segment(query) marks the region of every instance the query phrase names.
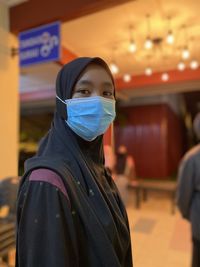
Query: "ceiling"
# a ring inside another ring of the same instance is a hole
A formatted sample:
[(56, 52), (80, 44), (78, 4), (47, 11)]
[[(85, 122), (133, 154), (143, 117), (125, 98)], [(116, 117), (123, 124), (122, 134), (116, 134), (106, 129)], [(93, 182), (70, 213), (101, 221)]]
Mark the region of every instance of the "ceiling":
[(17, 5), (28, 1), (29, 0), (0, 0), (0, 3), (6, 4), (7, 6), (12, 7)]
[[(176, 68), (181, 56), (181, 48), (187, 44), (192, 53), (192, 57), (200, 59), (200, 54), (198, 50), (198, 45), (200, 41), (200, 15), (199, 17), (200, 4), (199, 0), (143, 0), (137, 0), (87, 16), (62, 24), (62, 42), (64, 46), (80, 56), (98, 56), (102, 57), (109, 62), (114, 59), (121, 70), (119, 75), (124, 73), (139, 74), (144, 73), (144, 69), (150, 64), (155, 71), (167, 70)], [(160, 45), (156, 45), (153, 49), (149, 51), (144, 48), (144, 43), (147, 36), (147, 14), (150, 14), (150, 37), (154, 40), (158, 38), (162, 40)], [(171, 18), (171, 27), (175, 37), (175, 41), (174, 45), (168, 45), (165, 40), (169, 27), (169, 15)], [(133, 55), (128, 50), (130, 39), (130, 28), (131, 24), (133, 28), (132, 35), (138, 48)], [(183, 29), (183, 25), (186, 25), (186, 30)]]
[[(181, 49), (186, 43), (185, 33), (183, 29), (183, 25), (187, 25), (186, 30), (189, 48), (191, 52), (191, 58), (196, 58), (200, 61), (200, 53), (198, 53), (198, 44), (200, 40), (200, 15), (199, 17), (200, 4), (200, 0), (170, 0), (166, 1), (162, 0), (136, 0), (125, 4), (73, 20), (62, 24), (62, 45), (79, 56), (99, 56), (105, 59), (109, 64), (113, 58), (120, 68), (119, 77), (125, 73), (129, 73), (133, 75), (138, 75), (143, 74), (147, 65), (151, 65), (155, 72), (176, 69), (178, 63), (180, 59)], [(20, 92), (50, 89), (54, 91), (56, 75), (61, 67), (55, 63), (49, 63), (25, 68), (21, 70), (20, 81)], [(149, 87), (148, 90), (134, 89), (135, 90), (128, 89), (118, 93), (118, 97), (125, 100), (136, 97), (141, 97), (145, 95), (149, 95), (173, 93), (200, 90), (200, 82), (190, 82), (179, 85), (161, 84), (155, 87)], [(150, 51), (144, 50), (144, 42), (147, 35), (147, 24), (146, 15), (150, 14), (151, 31), (150, 34), (152, 39), (161, 38), (161, 45), (156, 46)], [(171, 28), (175, 36), (175, 43), (171, 46), (165, 43), (165, 39), (168, 29), (169, 31), (167, 18), (171, 16)], [(132, 35), (138, 47), (137, 51), (133, 55), (128, 51), (128, 47), (130, 39), (130, 24), (133, 28)], [(185, 64), (190, 64), (188, 59)]]
[(21, 69), (20, 76), (20, 85), (19, 85), (21, 94), (22, 93), (32, 91), (43, 90), (47, 90), (53, 88), (54, 90), (55, 84), (56, 76), (58, 72), (60, 69), (60, 65), (59, 65), (55, 63), (44, 63), (44, 64), (29, 66), (25, 68)]

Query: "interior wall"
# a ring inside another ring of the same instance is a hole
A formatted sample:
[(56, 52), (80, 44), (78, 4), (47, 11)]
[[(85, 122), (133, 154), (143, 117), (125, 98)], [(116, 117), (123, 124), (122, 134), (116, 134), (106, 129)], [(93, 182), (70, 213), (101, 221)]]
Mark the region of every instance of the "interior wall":
[(9, 12), (8, 7), (0, 3), (0, 130), (0, 149), (1, 147), (0, 156), (0, 179), (9, 176), (16, 176), (18, 172), (18, 122), (19, 118), (18, 103), (18, 60), (17, 56), (12, 58), (11, 55), (11, 47), (17, 47), (17, 38), (9, 33)]
[(184, 124), (176, 114), (168, 107), (166, 109), (167, 116), (168, 118), (167, 123), (168, 123), (167, 127), (168, 131), (167, 138), (168, 145), (167, 146), (168, 152), (167, 150), (168, 160), (168, 170), (169, 174), (176, 174), (177, 168), (180, 162), (180, 160), (185, 152), (185, 149), (187, 145), (186, 142), (186, 129), (184, 128)]
[(159, 104), (153, 105), (121, 108), (119, 112), (119, 116), (115, 126), (115, 138), (117, 147), (121, 144), (127, 145), (128, 153), (132, 155), (135, 161), (137, 176), (148, 178), (166, 178), (171, 175), (176, 171), (178, 163), (182, 154), (182, 143), (178, 141), (182, 139), (182, 131), (180, 126), (180, 122), (175, 113), (171, 110), (167, 104)]

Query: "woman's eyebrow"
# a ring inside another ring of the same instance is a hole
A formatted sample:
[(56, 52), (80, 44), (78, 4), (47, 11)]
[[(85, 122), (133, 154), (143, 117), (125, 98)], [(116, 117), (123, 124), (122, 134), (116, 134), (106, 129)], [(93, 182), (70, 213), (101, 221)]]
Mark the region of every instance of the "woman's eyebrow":
[(113, 83), (109, 82), (103, 82), (103, 85), (106, 86), (113, 88), (113, 86), (114, 88)]
[[(88, 80), (82, 80), (78, 81), (77, 85), (79, 86), (80, 85), (93, 86), (93, 82)], [(114, 84), (108, 81), (104, 81), (103, 80), (102, 85), (105, 86), (113, 88), (114, 86), (112, 85)]]

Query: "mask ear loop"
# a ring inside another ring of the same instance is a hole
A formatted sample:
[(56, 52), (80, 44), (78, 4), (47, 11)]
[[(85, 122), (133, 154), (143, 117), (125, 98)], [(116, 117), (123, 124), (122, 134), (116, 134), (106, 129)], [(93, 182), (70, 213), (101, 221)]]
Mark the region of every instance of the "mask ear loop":
[(66, 102), (64, 101), (56, 95), (56, 98), (60, 100), (62, 103), (66, 104)]
[[(67, 115), (67, 110), (65, 101), (64, 101), (56, 95), (56, 109), (59, 115), (65, 120), (67, 120), (68, 116)], [(64, 104), (60, 105), (60, 103), (61, 102)]]

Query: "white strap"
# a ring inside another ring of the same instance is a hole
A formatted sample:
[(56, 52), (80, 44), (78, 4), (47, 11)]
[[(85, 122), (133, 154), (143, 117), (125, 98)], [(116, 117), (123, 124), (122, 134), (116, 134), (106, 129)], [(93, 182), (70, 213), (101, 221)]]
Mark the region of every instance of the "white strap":
[(64, 101), (56, 95), (56, 99), (57, 97), (62, 103), (66, 104), (66, 102)]

